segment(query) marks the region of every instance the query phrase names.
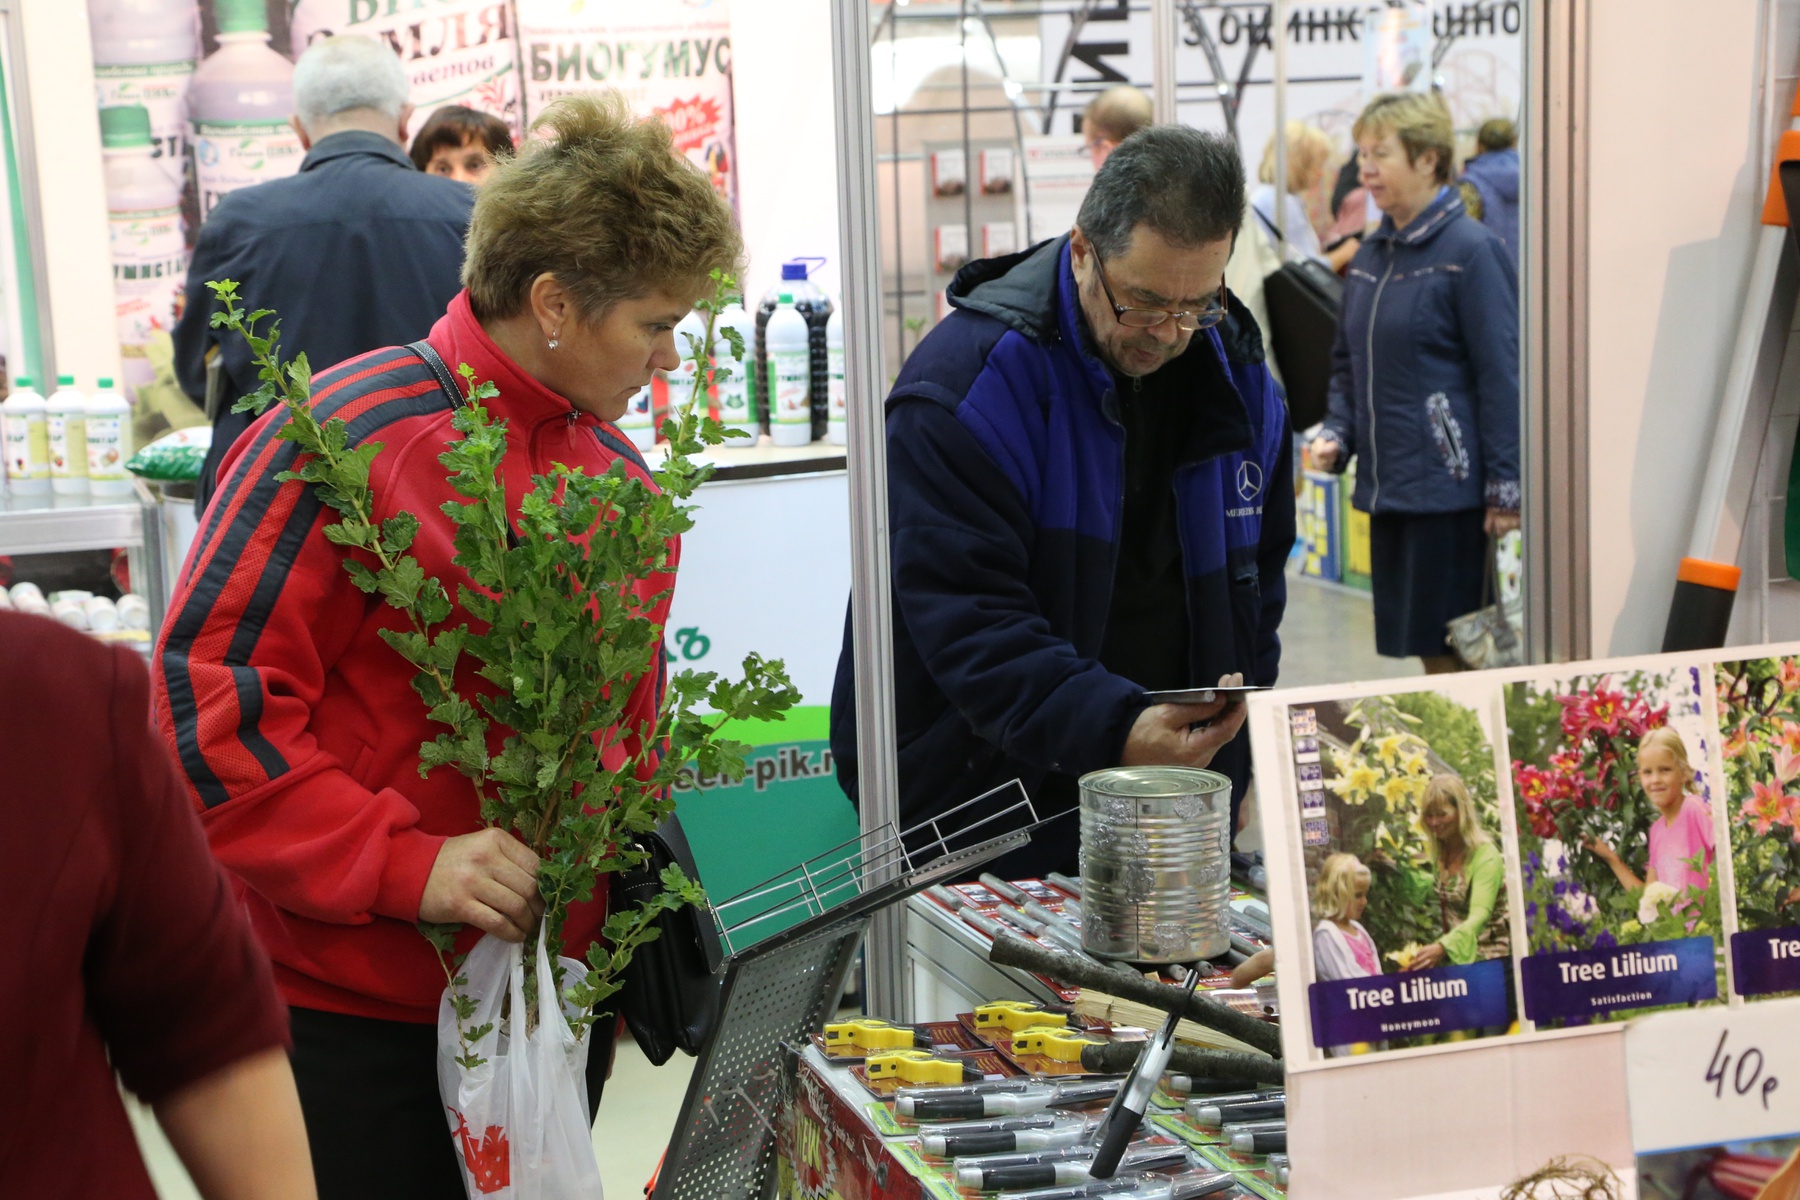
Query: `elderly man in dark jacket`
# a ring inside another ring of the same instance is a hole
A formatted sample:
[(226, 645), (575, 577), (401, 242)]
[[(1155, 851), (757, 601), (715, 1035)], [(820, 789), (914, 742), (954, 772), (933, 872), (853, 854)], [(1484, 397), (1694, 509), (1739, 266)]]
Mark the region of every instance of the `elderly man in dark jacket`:
[[(969, 264), (949, 289), (954, 310), (910, 355), (887, 402), (895, 686), (902, 821), (913, 825), (1017, 776), (1045, 815), (1073, 807), (1081, 773), (1121, 765), (1214, 766), (1230, 775), (1240, 797), (1249, 775), (1241, 706), (1152, 704), (1145, 691), (1213, 685), (1225, 679), (1275, 683), (1287, 558), (1295, 537), (1291, 442), (1285, 408), (1266, 367), (1255, 322), (1224, 290), (1224, 269), (1245, 209), (1244, 169), (1233, 145), (1211, 133), (1167, 125), (1144, 129), (1119, 144), (1096, 176), (1072, 233), (1013, 256)], [(1076, 825), (1063, 819), (993, 869), (1018, 875), (1075, 869)], [(833, 697), (832, 746), (846, 792), (857, 795), (853, 665), (847, 640)]]
[(183, 389), (199, 402), (207, 393), (207, 362), (216, 352), (224, 375), (215, 410), (213, 444), (200, 481), (197, 506), (202, 512), (213, 491), (217, 466), (252, 418), (229, 412), (232, 402), (258, 387), (257, 371), (242, 340), (209, 327), (215, 304), (206, 282), (236, 279), (247, 309), (274, 308), (280, 317), (284, 358), (304, 351), (315, 372), (371, 350), (423, 338), (460, 289), (461, 254), (475, 194), (469, 186), (417, 171), (403, 147), (412, 110), (404, 71), (392, 50), (366, 37), (327, 38), (308, 49), (295, 67), (295, 127), (308, 151), (297, 174), (229, 194), (213, 209), (200, 233), (187, 278), (186, 308), (173, 333), (176, 372)]

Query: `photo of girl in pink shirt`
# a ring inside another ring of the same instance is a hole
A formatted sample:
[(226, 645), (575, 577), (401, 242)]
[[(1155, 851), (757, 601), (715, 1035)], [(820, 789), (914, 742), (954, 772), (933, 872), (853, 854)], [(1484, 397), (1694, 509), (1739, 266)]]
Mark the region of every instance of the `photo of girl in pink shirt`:
[(1599, 838), (1590, 839), (1587, 848), (1608, 864), (1623, 888), (1649, 890), (1660, 883), (1682, 897), (1674, 902), (1677, 908), (1689, 906), (1710, 887), (1716, 843), (1712, 816), (1707, 800), (1691, 792), (1695, 777), (1683, 738), (1673, 727), (1663, 726), (1647, 732), (1638, 744), (1637, 777), (1641, 787), (1660, 815), (1649, 828), (1646, 866), (1641, 879), (1615, 849)]

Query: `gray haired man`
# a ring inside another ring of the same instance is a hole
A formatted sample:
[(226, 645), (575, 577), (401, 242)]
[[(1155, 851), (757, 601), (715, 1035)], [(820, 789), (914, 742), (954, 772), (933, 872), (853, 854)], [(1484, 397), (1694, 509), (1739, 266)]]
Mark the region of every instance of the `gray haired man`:
[[(237, 280), (247, 309), (272, 308), (281, 315), (283, 355), (305, 352), (315, 372), (368, 351), (422, 339), (460, 289), (462, 248), (474, 201), (471, 187), (417, 171), (403, 146), (413, 109), (405, 73), (392, 49), (365, 37), (339, 36), (309, 46), (296, 65), (294, 125), (307, 152), (297, 174), (230, 193), (221, 199), (202, 227), (187, 277), (186, 308), (173, 333), (177, 377), (184, 391), (213, 415), (215, 437), (200, 483), (197, 507), (203, 512), (214, 488), (216, 468), (250, 419), (230, 412), (231, 403), (258, 386), (256, 369), (242, 341), (209, 327), (215, 301), (205, 285), (211, 280)], [(216, 357), (219, 372), (209, 397), (208, 366)]]
[[(1156, 704), (1145, 692), (1276, 680), (1287, 555), (1293, 543), (1292, 447), (1285, 407), (1266, 369), (1256, 326), (1222, 281), (1246, 202), (1243, 163), (1229, 141), (1195, 129), (1155, 125), (1126, 137), (1099, 169), (1071, 233), (1010, 257), (969, 263), (948, 288), (953, 311), (908, 356), (887, 402), (895, 689), (902, 825), (914, 825), (1013, 777), (1024, 780), (1043, 816), (1073, 808), (1082, 773), (1117, 766), (1209, 766), (1230, 776), (1240, 797), (1249, 772), (1241, 704)], [(1010, 878), (1076, 869), (1076, 826), (1064, 819), (992, 869)], [(847, 639), (834, 692), (830, 737), (846, 792), (858, 795), (852, 657)]]

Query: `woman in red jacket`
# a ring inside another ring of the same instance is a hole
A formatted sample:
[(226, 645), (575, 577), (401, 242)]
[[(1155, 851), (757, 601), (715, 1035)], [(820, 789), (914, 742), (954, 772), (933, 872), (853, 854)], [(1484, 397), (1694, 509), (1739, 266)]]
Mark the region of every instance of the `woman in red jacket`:
[[(323, 530), (330, 513), (306, 486), (277, 479), (296, 456), (279, 410), (263, 417), (234, 446), (184, 569), (158, 651), (158, 720), (178, 756), (216, 857), (235, 874), (292, 1013), (294, 1060), (322, 1197), (460, 1197), (453, 1145), (435, 1084), (435, 1020), (445, 977), (415, 921), (452, 922), (520, 941), (539, 910), (533, 853), (508, 834), (483, 828), (472, 786), (453, 770), (419, 776), (419, 746), (437, 733), (409, 682), (413, 671), (378, 635), (401, 618), (356, 588)], [(565, 99), (545, 113), (518, 158), (500, 165), (476, 201), (460, 294), (426, 340), (443, 363), (498, 385), (489, 415), (507, 424), (506, 491), (514, 509), (537, 475), (559, 463), (602, 474), (619, 459), (648, 482), (644, 461), (612, 424), (655, 371), (679, 365), (673, 327), (710, 288), (709, 271), (735, 268), (743, 249), (728, 208), (657, 120), (637, 120), (615, 94)], [(410, 552), (455, 595), (467, 576), (453, 564), (453, 528), (439, 507), (456, 498), (437, 457), (452, 439), (450, 397), (420, 352), (397, 346), (350, 360), (313, 379), (313, 413), (346, 421), (351, 443), (380, 442), (370, 477), (380, 519), (405, 510), (424, 522)], [(566, 953), (579, 956), (598, 934), (605, 901), (570, 908)], [(654, 723), (660, 678), (645, 677), (631, 698), (627, 729)], [(641, 585), (665, 620), (671, 579)], [(610, 738), (609, 758), (636, 751), (635, 732)]]

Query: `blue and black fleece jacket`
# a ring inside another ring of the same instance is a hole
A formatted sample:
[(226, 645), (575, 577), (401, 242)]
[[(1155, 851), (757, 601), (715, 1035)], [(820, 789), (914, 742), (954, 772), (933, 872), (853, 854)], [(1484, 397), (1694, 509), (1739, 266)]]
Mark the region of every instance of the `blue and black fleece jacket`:
[[(1094, 354), (1078, 302), (1066, 236), (1011, 256), (970, 263), (948, 290), (953, 310), (909, 355), (887, 401), (895, 698), (902, 826), (914, 825), (1016, 777), (1034, 794), (1052, 772), (1073, 776), (1118, 764), (1128, 731), (1145, 704), (1139, 684), (1109, 672), (1098, 661), (1111, 603), (1123, 512), (1125, 441), (1112, 374)], [(1291, 437), (1285, 405), (1265, 366), (1259, 333), (1247, 311), (1233, 299), (1227, 321), (1194, 335), (1187, 351), (1167, 367), (1211, 418), (1197, 422), (1173, 474), (1189, 616), (1189, 674), (1197, 685), (1240, 670), (1248, 681), (1272, 685), (1279, 667), (1278, 627), (1286, 600), (1284, 569), (1295, 535)], [(842, 785), (853, 801), (858, 797), (852, 650), (848, 629), (832, 696), (831, 742)], [(1248, 737), (1241, 736), (1214, 759), (1241, 795), (1249, 775)]]

